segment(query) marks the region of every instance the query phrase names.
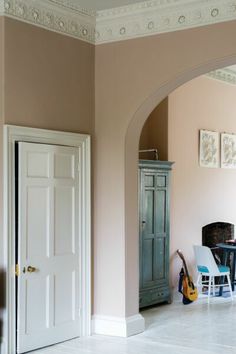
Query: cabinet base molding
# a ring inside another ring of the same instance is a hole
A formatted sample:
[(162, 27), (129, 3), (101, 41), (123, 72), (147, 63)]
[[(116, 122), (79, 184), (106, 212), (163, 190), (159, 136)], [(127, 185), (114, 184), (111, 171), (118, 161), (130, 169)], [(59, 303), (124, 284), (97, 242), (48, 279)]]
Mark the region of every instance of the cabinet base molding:
[(153, 288), (140, 291), (140, 296), (139, 301), (140, 309), (153, 305), (166, 302), (171, 303), (171, 298), (170, 289), (168, 284), (167, 283), (165, 287), (153, 287)]
[(142, 315), (138, 314), (136, 315), (124, 318), (120, 317), (115, 317), (95, 315), (92, 318), (92, 323), (93, 333), (96, 334), (123, 337), (127, 337), (141, 333), (145, 330), (145, 321)]

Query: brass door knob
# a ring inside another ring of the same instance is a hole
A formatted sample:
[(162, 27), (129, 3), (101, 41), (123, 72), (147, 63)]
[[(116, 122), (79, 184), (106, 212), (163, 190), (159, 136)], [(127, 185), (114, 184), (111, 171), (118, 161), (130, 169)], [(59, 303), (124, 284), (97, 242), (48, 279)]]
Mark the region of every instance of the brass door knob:
[(28, 266), (27, 268), (27, 272), (31, 273), (36, 272), (36, 268), (32, 266)]

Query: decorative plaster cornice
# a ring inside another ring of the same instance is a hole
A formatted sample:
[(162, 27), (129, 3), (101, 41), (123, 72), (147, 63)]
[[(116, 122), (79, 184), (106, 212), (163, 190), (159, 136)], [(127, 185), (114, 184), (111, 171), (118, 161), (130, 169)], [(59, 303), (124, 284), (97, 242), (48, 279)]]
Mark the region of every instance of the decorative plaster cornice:
[(94, 11), (82, 8), (78, 4), (78, 0), (0, 0), (0, 13), (10, 17), (71, 36), (94, 44), (98, 44), (105, 43), (127, 39), (192, 28), (236, 19), (236, 0), (151, 0), (106, 10), (98, 11)]
[(94, 35), (96, 23), (96, 18), (92, 12), (90, 13), (80, 8), (73, 2), (62, 0), (0, 0), (0, 8), (4, 6), (4, 15), (10, 17), (38, 26), (74, 37), (90, 43), (95, 43), (95, 37)]
[(0, 16), (3, 16), (4, 14), (4, 2), (1, 0), (0, 1)]
[(66, 9), (70, 9), (73, 11), (79, 12), (83, 14), (86, 14), (92, 16), (96, 16), (96, 11), (88, 9), (82, 7), (74, 0), (49, 0), (47, 1), (56, 6), (61, 6), (65, 8)]
[(96, 43), (101, 43), (151, 35), (167, 32), (192, 28), (215, 23), (236, 19), (236, 1), (234, 0), (184, 0), (158, 0), (156, 1), (149, 1), (119, 8), (97, 12), (96, 23)]
[(225, 68), (217, 70), (211, 72), (206, 75), (209, 77), (218, 80), (223, 81), (230, 84), (236, 85), (236, 71), (233, 70), (229, 68)]

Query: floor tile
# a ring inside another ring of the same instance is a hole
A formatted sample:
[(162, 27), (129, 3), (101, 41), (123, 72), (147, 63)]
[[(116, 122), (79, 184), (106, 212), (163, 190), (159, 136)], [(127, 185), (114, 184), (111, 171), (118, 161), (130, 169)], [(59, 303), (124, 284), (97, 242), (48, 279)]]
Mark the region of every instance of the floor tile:
[(236, 338), (234, 331), (236, 320), (236, 298), (232, 301), (228, 298), (221, 298), (217, 297), (212, 299), (209, 305), (205, 296), (200, 297), (198, 301), (189, 305), (183, 305), (181, 301), (181, 297), (177, 295), (174, 301), (171, 305), (163, 305), (151, 308), (142, 312), (146, 323), (146, 329), (144, 333), (128, 338), (124, 338), (101, 336), (96, 335), (86, 338), (76, 339), (32, 352), (32, 354), (128, 354), (220, 354), (236, 354)]

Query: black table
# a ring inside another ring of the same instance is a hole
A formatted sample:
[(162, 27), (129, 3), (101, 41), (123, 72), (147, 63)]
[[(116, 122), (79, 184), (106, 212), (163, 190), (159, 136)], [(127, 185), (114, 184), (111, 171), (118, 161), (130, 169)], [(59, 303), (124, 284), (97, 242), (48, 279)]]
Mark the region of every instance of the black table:
[[(216, 246), (223, 250), (223, 265), (227, 265), (227, 260), (230, 255), (231, 252), (233, 255), (232, 265), (230, 270), (230, 274), (232, 289), (232, 291), (234, 291), (235, 283), (235, 276), (236, 258), (236, 245), (231, 245), (223, 243), (220, 243), (216, 245)], [(223, 289), (221, 286), (220, 291), (220, 295), (222, 295), (222, 291)]]

